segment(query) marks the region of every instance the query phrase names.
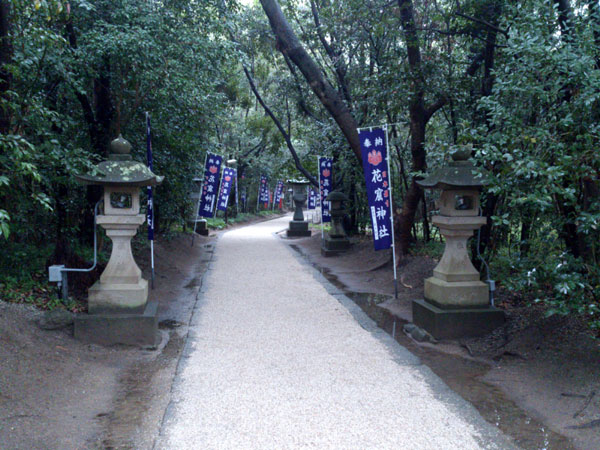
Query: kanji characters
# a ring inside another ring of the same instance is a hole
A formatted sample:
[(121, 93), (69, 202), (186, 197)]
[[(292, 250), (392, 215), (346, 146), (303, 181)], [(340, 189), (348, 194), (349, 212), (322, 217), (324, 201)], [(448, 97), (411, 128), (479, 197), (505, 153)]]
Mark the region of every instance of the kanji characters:
[(375, 169), (371, 171), (372, 177), (372, 183), (382, 182), (382, 177), (381, 170), (379, 169)]

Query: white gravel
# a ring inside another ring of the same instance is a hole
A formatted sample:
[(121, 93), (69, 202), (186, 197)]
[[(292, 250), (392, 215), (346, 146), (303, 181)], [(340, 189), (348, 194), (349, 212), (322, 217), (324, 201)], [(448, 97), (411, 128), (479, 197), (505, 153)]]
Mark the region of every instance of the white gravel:
[(223, 235), (217, 244), (215, 261), (205, 280), (173, 391), (173, 398), (155, 448), (160, 449), (279, 449), (298, 448), (335, 449), (449, 449), (506, 448), (510, 445), (494, 428), (483, 421), (470, 405), (458, 398), (411, 354), (395, 343), (389, 343), (360, 323), (352, 312), (315, 279), (313, 269), (299, 261), (273, 233), (287, 227), (287, 217), (231, 231)]

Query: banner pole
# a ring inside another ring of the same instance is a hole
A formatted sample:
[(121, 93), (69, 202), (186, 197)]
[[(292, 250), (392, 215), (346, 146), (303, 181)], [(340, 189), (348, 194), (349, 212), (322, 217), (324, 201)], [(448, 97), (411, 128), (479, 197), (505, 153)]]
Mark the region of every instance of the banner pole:
[(151, 266), (152, 270), (151, 281), (151, 288), (154, 289), (155, 272), (154, 259), (154, 240), (151, 240)]
[(206, 181), (205, 176), (206, 178), (206, 165), (208, 158), (208, 151), (205, 156), (205, 162), (203, 166), (202, 173), (202, 182), (200, 188), (197, 206), (195, 210), (194, 223), (194, 230), (193, 230), (191, 246), (193, 247), (194, 243), (194, 239), (196, 232), (198, 218), (200, 211), (201, 202), (202, 198), (204, 185)]
[(394, 283), (394, 298), (397, 299), (398, 297), (397, 269), (396, 264), (396, 248), (395, 244), (394, 223), (394, 214), (393, 195), (392, 174), (391, 167), (393, 166), (390, 162), (389, 142), (388, 135), (388, 124), (384, 125), (386, 141), (386, 157), (387, 167), (389, 175), (389, 181), (390, 211), (392, 242), (393, 261)]
[[(222, 165), (221, 168), (221, 173), (218, 192), (217, 199), (214, 212), (214, 217), (217, 218), (217, 214), (219, 210), (219, 202), (222, 196), (223, 190), (223, 182), (225, 169), (228, 168), (224, 165)], [(224, 212), (224, 216), (226, 219), (227, 215), (227, 207), (226, 205), (226, 209)], [(227, 224), (227, 220), (225, 220), (226, 225)]]
[(239, 182), (238, 175), (238, 170), (236, 166), (235, 173), (235, 211), (236, 215), (240, 213), (240, 199), (239, 197), (240, 193), (240, 189), (238, 185), (238, 180)]
[(259, 182), (259, 186), (257, 200), (256, 212), (258, 213), (259, 211), (259, 204), (262, 191), (262, 174)]
[[(149, 205), (151, 209), (148, 213), (152, 222), (149, 225), (151, 229), (149, 233), (153, 237), (150, 239), (151, 247), (151, 289), (154, 289), (155, 272), (154, 259), (154, 215), (153, 211), (154, 207), (153, 202), (153, 190), (150, 185), (147, 190), (149, 198)], [(146, 120), (147, 136), (147, 158), (148, 168), (152, 171), (153, 167), (152, 158), (151, 135), (150, 121), (149, 117), (149, 113), (147, 110), (145, 113)]]

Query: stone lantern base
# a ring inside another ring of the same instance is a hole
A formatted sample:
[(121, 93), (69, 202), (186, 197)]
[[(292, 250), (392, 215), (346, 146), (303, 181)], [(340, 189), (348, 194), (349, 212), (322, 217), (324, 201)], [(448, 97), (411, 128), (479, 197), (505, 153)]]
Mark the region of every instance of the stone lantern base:
[(335, 256), (344, 253), (350, 249), (351, 245), (349, 239), (345, 236), (331, 236), (327, 235), (323, 241), (321, 248), (321, 254), (326, 257)]
[(209, 234), (209, 230), (207, 226), (207, 221), (204, 219), (198, 219), (196, 222), (196, 233), (204, 236), (208, 236)]
[(413, 323), (424, 329), (437, 339), (450, 339), (485, 335), (504, 323), (504, 312), (489, 305), (489, 286), (480, 280), (480, 275), (471, 262), (467, 252), (467, 241), (479, 227), (486, 223), (486, 218), (479, 216), (434, 216), (432, 220), (446, 240), (444, 253), (440, 261), (433, 271), (433, 276), (424, 280), (424, 300), (413, 300)]
[(462, 337), (472, 337), (481, 336), (489, 333), (504, 323), (505, 317), (503, 311), (492, 306), (455, 309), (443, 309), (425, 300), (420, 299), (412, 301), (413, 323), (428, 332), (436, 339), (454, 339)]
[(147, 346), (157, 346), (158, 335), (157, 302), (148, 302), (148, 281), (142, 278), (141, 271), (135, 262), (131, 250), (131, 239), (136, 233), (137, 229), (145, 220), (145, 216), (141, 214), (134, 215), (99, 215), (96, 222), (102, 226), (113, 243), (110, 260), (100, 278), (88, 291), (88, 314), (77, 315), (74, 322), (74, 335), (77, 340), (103, 345), (121, 344)]
[(308, 226), (308, 222), (304, 221), (297, 221), (293, 220), (289, 222), (289, 227), (287, 231), (287, 237), (311, 237), (311, 232)]
[(152, 347), (158, 345), (159, 340), (157, 312), (158, 302), (152, 301), (146, 303), (141, 313), (101, 313), (76, 316), (74, 323), (74, 334), (76, 339), (86, 342), (104, 345), (121, 344)]

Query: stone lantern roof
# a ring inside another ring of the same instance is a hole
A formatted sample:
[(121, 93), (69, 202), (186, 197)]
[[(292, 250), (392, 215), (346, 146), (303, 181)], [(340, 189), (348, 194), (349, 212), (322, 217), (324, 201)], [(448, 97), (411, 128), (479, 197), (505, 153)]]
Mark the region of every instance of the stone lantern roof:
[(307, 185), (311, 183), (308, 180), (304, 179), (289, 179), (285, 181), (291, 185)]
[(488, 184), (487, 175), (487, 171), (483, 170), (483, 174), (474, 176), (475, 166), (468, 160), (471, 152), (471, 146), (465, 146), (464, 148), (455, 152), (451, 155), (453, 160), (448, 166), (439, 168), (423, 180), (416, 181), (422, 188), (452, 190), (461, 189), (481, 189), (484, 185)]
[(103, 161), (96, 165), (94, 173), (75, 175), (76, 179), (84, 184), (93, 185), (136, 186), (151, 186), (159, 184), (163, 181), (164, 177), (155, 175), (145, 164), (132, 160), (130, 153), (131, 148), (131, 144), (120, 135), (119, 137), (111, 142), (110, 148), (111, 152), (107, 161)]
[(349, 199), (346, 194), (340, 191), (332, 191), (326, 198), (325, 200), (331, 202), (344, 202), (349, 200)]

